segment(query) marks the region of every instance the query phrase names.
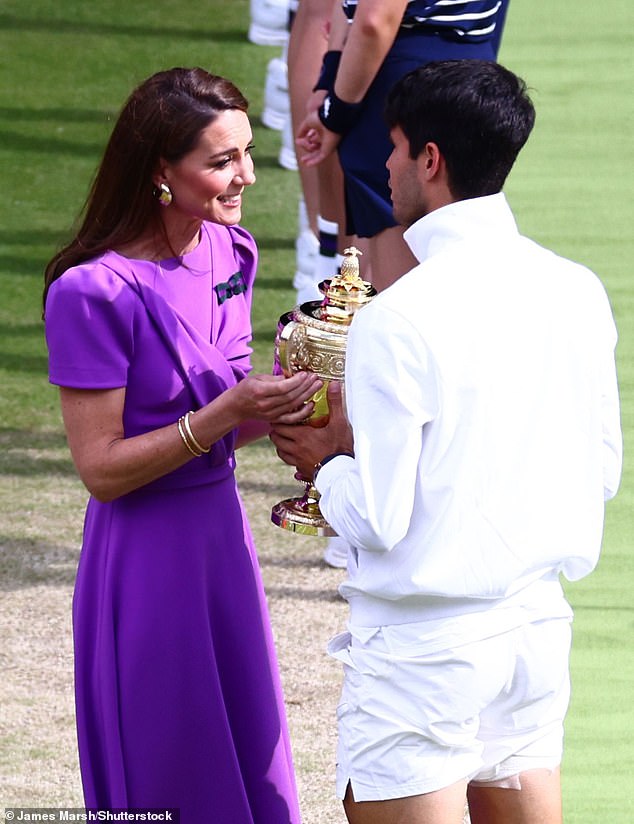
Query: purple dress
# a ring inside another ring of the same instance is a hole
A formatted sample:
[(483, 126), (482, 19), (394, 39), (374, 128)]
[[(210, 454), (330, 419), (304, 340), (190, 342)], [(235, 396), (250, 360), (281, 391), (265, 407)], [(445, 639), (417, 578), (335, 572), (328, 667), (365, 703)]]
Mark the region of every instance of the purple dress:
[[(282, 824), (300, 821), (283, 700), (263, 588), (253, 541), (234, 480), (233, 432), (214, 445), (213, 450), (164, 477), (108, 504), (89, 499), (74, 599), (75, 678), (79, 751), (86, 806), (103, 808), (180, 808), (182, 824)], [(111, 252), (65, 272), (51, 287), (45, 312), (52, 384), (89, 389), (126, 388), (124, 422), (126, 437), (174, 423), (183, 413), (207, 403), (246, 374), (250, 366), (250, 307), (257, 255), (252, 237), (241, 228), (203, 224), (199, 246), (183, 258), (154, 262), (130, 260)]]

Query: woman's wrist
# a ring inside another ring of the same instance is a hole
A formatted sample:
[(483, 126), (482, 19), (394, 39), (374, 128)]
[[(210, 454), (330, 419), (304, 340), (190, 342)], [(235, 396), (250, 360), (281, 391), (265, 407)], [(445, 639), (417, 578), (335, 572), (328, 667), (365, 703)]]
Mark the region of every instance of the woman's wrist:
[(201, 444), (198, 438), (194, 433), (191, 426), (191, 419), (194, 413), (190, 410), (178, 420), (177, 425), (180, 436), (185, 446), (194, 457), (198, 457), (211, 451), (211, 444), (208, 448)]
[(179, 434), (184, 445), (192, 456), (198, 457), (211, 451), (214, 444), (230, 432), (238, 428), (243, 422), (245, 418), (240, 409), (239, 399), (233, 397), (234, 387), (223, 392), (213, 400), (197, 410), (189, 412), (181, 417), (177, 423)]

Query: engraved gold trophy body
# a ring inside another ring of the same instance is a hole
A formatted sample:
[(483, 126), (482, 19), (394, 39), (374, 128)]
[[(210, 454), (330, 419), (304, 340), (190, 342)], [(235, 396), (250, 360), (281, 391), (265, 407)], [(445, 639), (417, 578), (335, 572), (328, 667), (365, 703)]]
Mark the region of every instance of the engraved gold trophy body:
[[(324, 294), (323, 300), (309, 301), (280, 317), (275, 350), (276, 361), (284, 375), (288, 377), (300, 370), (313, 372), (323, 380), (323, 386), (312, 398), (316, 408), (304, 424), (318, 427), (327, 425), (329, 414), (326, 395), (330, 381), (343, 381), (348, 329), (355, 312), (374, 297), (376, 290), (359, 276), (358, 250), (354, 247), (345, 249), (340, 274), (320, 284), (320, 289)], [(277, 526), (297, 533), (315, 536), (335, 536), (335, 532), (325, 519), (319, 508), (319, 494), (310, 480), (296, 473), (295, 478), (304, 483), (304, 495), (284, 500), (273, 506), (271, 519)]]

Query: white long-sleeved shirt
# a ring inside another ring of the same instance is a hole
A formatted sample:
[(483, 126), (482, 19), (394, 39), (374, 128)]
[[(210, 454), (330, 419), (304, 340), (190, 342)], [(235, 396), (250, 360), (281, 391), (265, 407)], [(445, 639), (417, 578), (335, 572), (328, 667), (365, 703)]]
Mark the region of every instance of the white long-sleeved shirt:
[(560, 257), (520, 235), (503, 194), (457, 202), (428, 214), (407, 230), (405, 237), (420, 264), (356, 314), (348, 335), (345, 387), (347, 410), (354, 434), (355, 458), (341, 456), (324, 465), (317, 479), (322, 511), (334, 528), (355, 548), (341, 592), (350, 602), (352, 623), (363, 626), (410, 622), (544, 599), (546, 585), (560, 596), (559, 573), (574, 581), (589, 573), (597, 563), (602, 539), (604, 500), (614, 496), (620, 480), (622, 448), (614, 352), (617, 336), (607, 296), (598, 278), (585, 267)]

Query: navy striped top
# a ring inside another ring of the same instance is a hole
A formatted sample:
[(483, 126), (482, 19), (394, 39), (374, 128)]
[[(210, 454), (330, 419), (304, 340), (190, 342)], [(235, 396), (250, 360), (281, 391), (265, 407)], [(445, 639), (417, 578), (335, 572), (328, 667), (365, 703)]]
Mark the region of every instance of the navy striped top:
[[(405, 28), (420, 27), (431, 33), (439, 34), (449, 39), (475, 43), (487, 40), (493, 36), (497, 24), (501, 22), (503, 7), (508, 0), (409, 0), (401, 26)], [(359, 0), (342, 0), (344, 11), (347, 17), (352, 19)]]

